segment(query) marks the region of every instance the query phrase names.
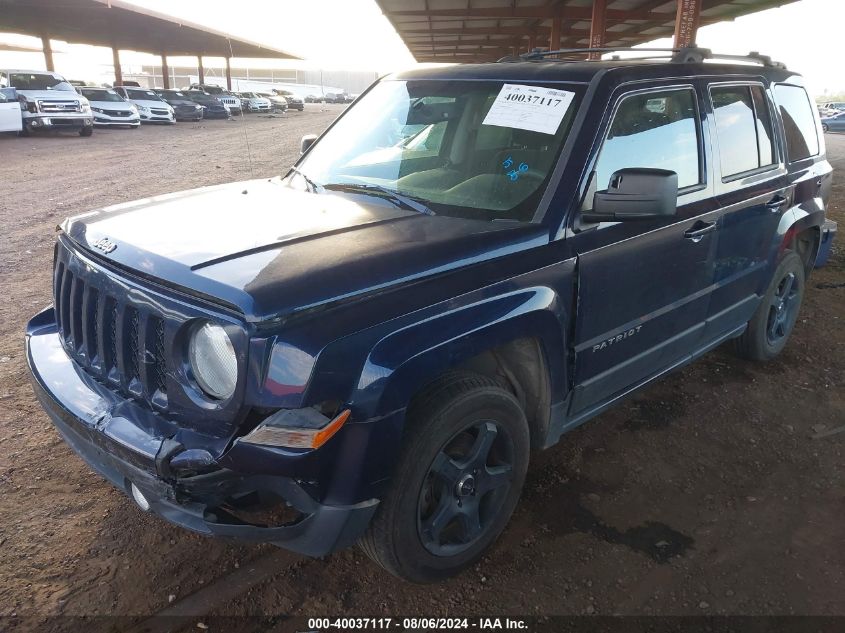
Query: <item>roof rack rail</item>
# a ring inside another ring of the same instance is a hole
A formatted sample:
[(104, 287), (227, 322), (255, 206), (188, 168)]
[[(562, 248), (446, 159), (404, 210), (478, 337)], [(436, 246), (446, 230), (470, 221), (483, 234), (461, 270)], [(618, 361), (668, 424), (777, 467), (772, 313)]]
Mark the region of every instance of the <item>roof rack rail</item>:
[[(546, 50), (537, 48), (519, 56), (510, 56), (504, 57), (498, 61), (503, 63), (521, 61), (541, 60), (556, 55), (555, 61), (571, 62), (585, 60), (581, 59), (577, 60), (570, 58), (574, 55), (582, 55), (588, 53), (610, 53), (623, 52), (662, 53), (662, 55), (650, 55), (637, 59), (650, 59), (660, 57), (668, 58), (672, 63), (701, 63), (707, 59), (712, 59), (758, 63), (765, 67), (785, 68), (784, 63), (773, 61), (770, 56), (763, 55), (756, 51), (752, 51), (746, 55), (734, 55), (714, 53), (709, 49), (700, 47), (694, 44), (688, 47), (676, 48), (646, 48), (624, 47), (580, 48), (571, 48), (555, 50)], [(570, 57), (568, 59), (560, 59), (556, 56)]]

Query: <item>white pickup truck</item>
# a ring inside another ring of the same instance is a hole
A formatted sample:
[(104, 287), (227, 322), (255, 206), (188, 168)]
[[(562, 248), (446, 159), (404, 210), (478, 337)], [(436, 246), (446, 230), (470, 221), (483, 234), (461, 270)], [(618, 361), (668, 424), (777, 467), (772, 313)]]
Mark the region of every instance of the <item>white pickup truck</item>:
[(0, 88), (14, 88), (18, 96), (19, 104), (18, 116), (22, 119), (20, 133), (27, 136), (31, 131), (55, 129), (77, 130), (80, 136), (91, 136), (93, 129), (93, 118), (89, 102), (86, 98), (76, 92), (73, 86), (60, 75), (54, 72), (33, 70), (0, 70)]

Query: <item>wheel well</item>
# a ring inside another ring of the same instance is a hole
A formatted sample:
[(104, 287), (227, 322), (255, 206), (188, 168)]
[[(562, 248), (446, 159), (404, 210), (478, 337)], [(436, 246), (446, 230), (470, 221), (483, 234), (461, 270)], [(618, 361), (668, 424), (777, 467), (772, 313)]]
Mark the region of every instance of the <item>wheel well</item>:
[(805, 272), (808, 277), (812, 270), (813, 270), (820, 242), (820, 229), (817, 227), (812, 227), (793, 235), (786, 247), (796, 252), (801, 258), (804, 264)]
[(516, 397), (525, 413), (529, 426), (532, 450), (543, 446), (548, 431), (550, 415), (551, 389), (549, 375), (543, 350), (539, 341), (535, 338), (521, 338), (487, 350), (464, 361), (452, 369), (462, 369), (490, 377)]

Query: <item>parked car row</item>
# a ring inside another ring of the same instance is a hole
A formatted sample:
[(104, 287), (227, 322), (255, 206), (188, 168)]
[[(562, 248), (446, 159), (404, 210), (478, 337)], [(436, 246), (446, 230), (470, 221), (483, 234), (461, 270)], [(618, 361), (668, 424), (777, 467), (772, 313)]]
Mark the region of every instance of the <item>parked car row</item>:
[(123, 84), (110, 87), (83, 84), (92, 82), (68, 81), (56, 72), (23, 70), (0, 70), (0, 132), (17, 132), (23, 136), (40, 129), (66, 129), (76, 131), (82, 136), (91, 136), (94, 127), (124, 127), (136, 129), (143, 123), (174, 124), (178, 121), (199, 121), (205, 119), (225, 119), (244, 112), (284, 112), (291, 108), (303, 111), (305, 99), (289, 91), (275, 89), (268, 93), (247, 92), (233, 93), (218, 86), (207, 84), (192, 84), (188, 89), (148, 89), (128, 81)]
[(351, 103), (358, 98), (359, 94), (351, 94), (344, 92), (328, 92), (321, 95), (310, 94), (305, 97), (304, 101), (307, 103)]

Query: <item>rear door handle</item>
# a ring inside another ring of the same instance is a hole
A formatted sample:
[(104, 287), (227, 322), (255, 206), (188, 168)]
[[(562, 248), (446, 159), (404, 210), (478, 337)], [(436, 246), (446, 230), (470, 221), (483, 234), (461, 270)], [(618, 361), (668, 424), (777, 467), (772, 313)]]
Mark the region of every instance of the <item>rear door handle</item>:
[(708, 222), (698, 221), (689, 229), (684, 234), (684, 238), (696, 243), (700, 242), (705, 235), (716, 230), (717, 226), (715, 222)]
[(787, 199), (783, 196), (777, 195), (765, 205), (768, 209), (774, 213), (780, 211), (783, 206), (787, 203)]

